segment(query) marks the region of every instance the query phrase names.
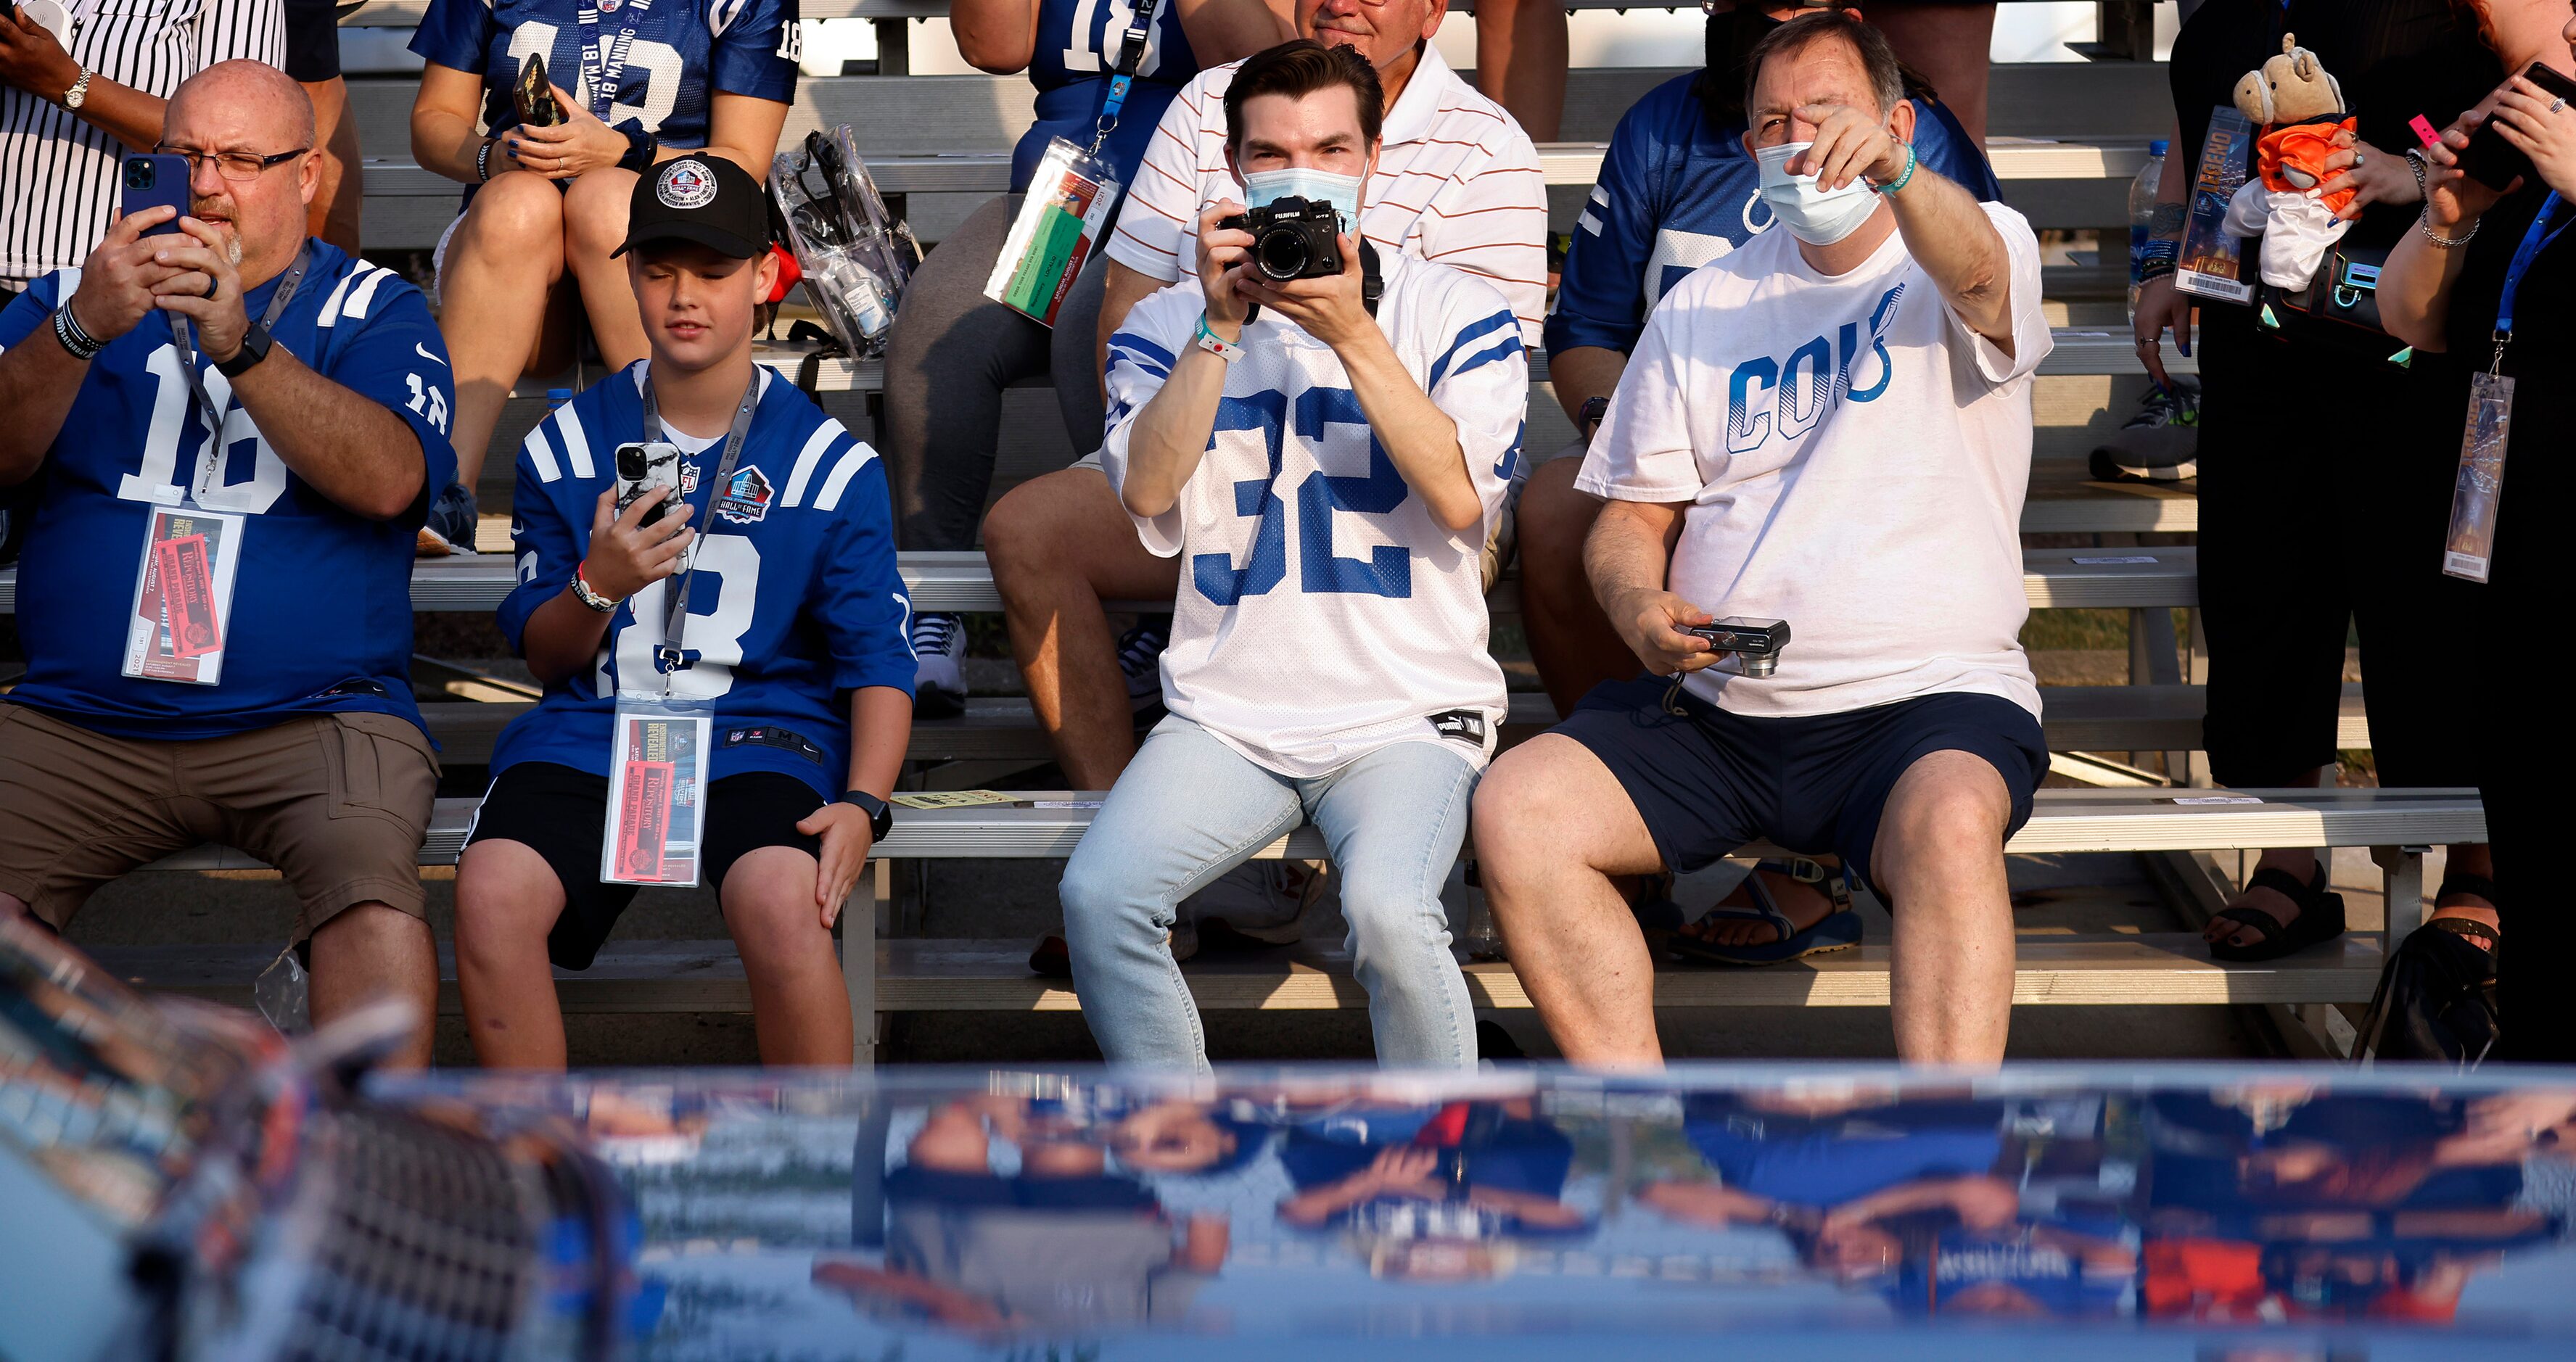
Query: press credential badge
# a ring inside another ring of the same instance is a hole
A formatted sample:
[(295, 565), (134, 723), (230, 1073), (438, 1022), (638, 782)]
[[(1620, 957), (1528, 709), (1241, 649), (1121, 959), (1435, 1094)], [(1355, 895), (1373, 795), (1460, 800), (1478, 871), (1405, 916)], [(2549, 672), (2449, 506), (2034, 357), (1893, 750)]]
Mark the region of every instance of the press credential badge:
[(122, 669), (124, 676), (210, 686), (219, 683), (228, 642), (231, 607), (245, 522), (241, 515), (156, 506), (149, 511)]

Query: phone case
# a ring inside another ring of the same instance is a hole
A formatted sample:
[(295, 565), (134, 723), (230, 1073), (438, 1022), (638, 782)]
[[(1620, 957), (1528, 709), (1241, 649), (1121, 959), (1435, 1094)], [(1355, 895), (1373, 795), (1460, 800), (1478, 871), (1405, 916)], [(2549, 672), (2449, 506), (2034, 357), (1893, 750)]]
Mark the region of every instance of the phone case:
[(558, 125), (567, 120), (553, 97), (543, 55), (531, 54), (521, 64), (514, 90), (514, 102), (522, 124), (541, 127)]

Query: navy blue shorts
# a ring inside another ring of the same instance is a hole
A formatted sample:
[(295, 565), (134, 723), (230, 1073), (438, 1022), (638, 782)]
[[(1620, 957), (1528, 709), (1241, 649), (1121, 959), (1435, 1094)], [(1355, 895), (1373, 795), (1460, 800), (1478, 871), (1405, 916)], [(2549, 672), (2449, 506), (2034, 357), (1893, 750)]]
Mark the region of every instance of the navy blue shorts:
[(1599, 685), (1555, 731), (1583, 744), (1615, 775), (1644, 821), (1668, 870), (1694, 872), (1752, 842), (1765, 840), (1800, 854), (1836, 853), (1868, 885), (1869, 858), (1888, 797), (1899, 777), (1917, 758), (1955, 749), (1982, 757), (2001, 774), (2013, 801), (2007, 836), (2025, 823), (2050, 759), (2036, 718), (2011, 701), (1983, 694), (1944, 693), (1841, 714), (1794, 717), (1749, 717), (1726, 712), (1686, 692), (1679, 698), (1689, 716), (1673, 716), (1662, 707), (1670, 678), (1646, 676)]

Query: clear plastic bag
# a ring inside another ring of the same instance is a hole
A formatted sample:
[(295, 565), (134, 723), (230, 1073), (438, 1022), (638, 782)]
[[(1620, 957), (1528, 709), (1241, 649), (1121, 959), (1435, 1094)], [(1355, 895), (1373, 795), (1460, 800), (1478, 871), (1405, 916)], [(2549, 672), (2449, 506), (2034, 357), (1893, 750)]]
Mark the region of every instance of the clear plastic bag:
[(903, 293), (923, 254), (908, 225), (892, 217), (856, 149), (853, 129), (844, 125), (809, 134), (801, 145), (774, 158), (770, 189), (790, 246), (805, 277), (806, 293), (843, 346), (854, 356), (881, 356)]

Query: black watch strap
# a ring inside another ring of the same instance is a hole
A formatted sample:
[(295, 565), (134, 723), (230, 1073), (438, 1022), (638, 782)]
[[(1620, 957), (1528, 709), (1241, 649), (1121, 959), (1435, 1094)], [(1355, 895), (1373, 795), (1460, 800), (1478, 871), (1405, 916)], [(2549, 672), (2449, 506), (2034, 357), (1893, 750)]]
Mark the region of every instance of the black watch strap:
[(265, 326), (253, 321), (245, 332), (241, 346), (233, 357), (215, 363), (216, 369), (229, 379), (237, 378), (265, 359), (271, 347), (272, 337)]
[(881, 841), (891, 829), (894, 819), (894, 808), (889, 802), (863, 790), (851, 790), (843, 793), (838, 802), (858, 807), (870, 817), (872, 840)]

